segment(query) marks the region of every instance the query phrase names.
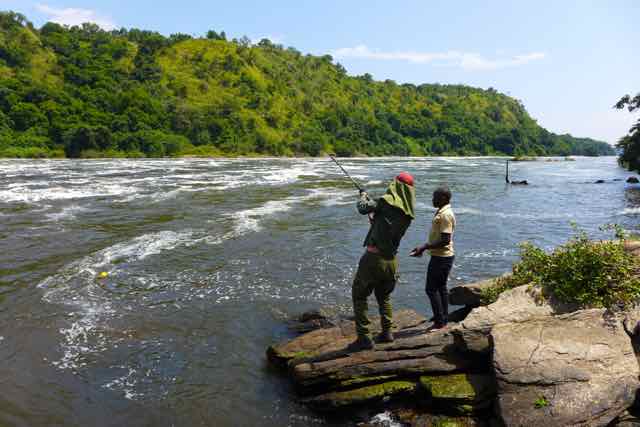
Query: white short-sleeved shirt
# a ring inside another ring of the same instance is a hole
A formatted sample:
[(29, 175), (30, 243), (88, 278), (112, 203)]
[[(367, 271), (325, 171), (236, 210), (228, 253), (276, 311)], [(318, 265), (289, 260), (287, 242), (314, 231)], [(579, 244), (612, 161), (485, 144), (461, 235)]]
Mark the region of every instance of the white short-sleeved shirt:
[(449, 203), (438, 210), (434, 216), (429, 236), (428, 243), (432, 244), (440, 240), (441, 233), (451, 234), (451, 241), (447, 246), (440, 248), (428, 250), (432, 256), (447, 257), (454, 256), (453, 236), (456, 225), (456, 218)]

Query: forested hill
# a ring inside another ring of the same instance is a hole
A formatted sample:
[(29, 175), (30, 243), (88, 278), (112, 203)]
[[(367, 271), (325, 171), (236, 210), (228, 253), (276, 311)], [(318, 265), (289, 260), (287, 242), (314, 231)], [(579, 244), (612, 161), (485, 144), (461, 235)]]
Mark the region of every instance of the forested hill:
[(493, 154), (526, 155), (614, 154), (609, 144), (550, 133), (531, 119), (521, 102), (491, 89), (483, 90), (460, 85), (398, 84), (392, 81), (376, 82), (368, 75), (352, 77), (329, 56), (312, 56), (263, 40), (254, 46), (247, 38), (230, 40), (211, 30), (204, 39), (178, 34), (166, 37), (154, 32), (132, 29), (107, 32), (92, 24), (68, 28), (49, 22), (38, 30), (21, 15), (10, 12), (0, 14), (0, 157), (15, 156), (159, 156), (189, 154), (213, 155), (232, 154), (315, 155), (330, 151), (342, 155), (489, 155)]

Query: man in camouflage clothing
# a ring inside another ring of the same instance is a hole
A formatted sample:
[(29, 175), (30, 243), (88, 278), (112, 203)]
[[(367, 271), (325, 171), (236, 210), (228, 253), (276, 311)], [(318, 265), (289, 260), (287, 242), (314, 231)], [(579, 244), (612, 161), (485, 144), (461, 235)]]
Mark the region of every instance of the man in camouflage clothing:
[(395, 287), (398, 275), (398, 264), (396, 256), (400, 242), (414, 217), (415, 193), (412, 176), (403, 171), (390, 183), (386, 193), (378, 199), (371, 199), (366, 192), (362, 191), (357, 207), (359, 212), (364, 215), (369, 215), (371, 225), (364, 242), (366, 250), (360, 260), (357, 272), (352, 287), (352, 295), (357, 335), (357, 340), (350, 344), (349, 349), (353, 351), (372, 349), (374, 345), (370, 335), (369, 326), (367, 298), (374, 292), (379, 306), (382, 331), (376, 340), (380, 342), (393, 342), (392, 325), (392, 309), (390, 296)]

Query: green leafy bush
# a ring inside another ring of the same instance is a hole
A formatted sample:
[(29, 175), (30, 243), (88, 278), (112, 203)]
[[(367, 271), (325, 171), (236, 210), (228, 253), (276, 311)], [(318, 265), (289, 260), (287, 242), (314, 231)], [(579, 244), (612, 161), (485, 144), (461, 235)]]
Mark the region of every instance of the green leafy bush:
[(554, 296), (560, 301), (566, 303), (576, 303), (584, 307), (611, 307), (619, 305), (625, 306), (640, 299), (640, 260), (625, 250), (623, 237), (617, 228), (616, 239), (611, 241), (591, 241), (585, 232), (580, 231), (565, 244), (548, 253), (528, 242), (521, 244), (521, 260), (513, 266), (513, 274), (496, 279), (495, 286), (483, 291), (483, 303), (488, 304), (495, 301), (501, 292), (519, 286), (529, 284), (540, 286), (545, 296)]

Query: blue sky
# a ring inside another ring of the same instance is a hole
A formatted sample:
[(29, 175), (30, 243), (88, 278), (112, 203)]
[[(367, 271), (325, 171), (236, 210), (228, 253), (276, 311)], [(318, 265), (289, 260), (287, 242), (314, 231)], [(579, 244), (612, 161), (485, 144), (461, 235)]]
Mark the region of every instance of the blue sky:
[(613, 143), (626, 132), (635, 119), (634, 114), (611, 109), (612, 105), (624, 94), (640, 92), (640, 48), (636, 47), (640, 36), (640, 0), (588, 1), (438, 1), (418, 0), (396, 1), (258, 1), (238, 0), (234, 1), (88, 0), (0, 0), (0, 8), (22, 12), (38, 26), (49, 20), (70, 24), (86, 21), (96, 22), (106, 28), (123, 26), (155, 30), (167, 35), (176, 32), (203, 35), (209, 29), (224, 30), (229, 37), (247, 36), (255, 41), (265, 37), (308, 54), (331, 54), (352, 74), (370, 73), (377, 79), (392, 79), (400, 83), (460, 83), (484, 88), (491, 87), (522, 100), (529, 112), (541, 125), (554, 132), (592, 137)]

